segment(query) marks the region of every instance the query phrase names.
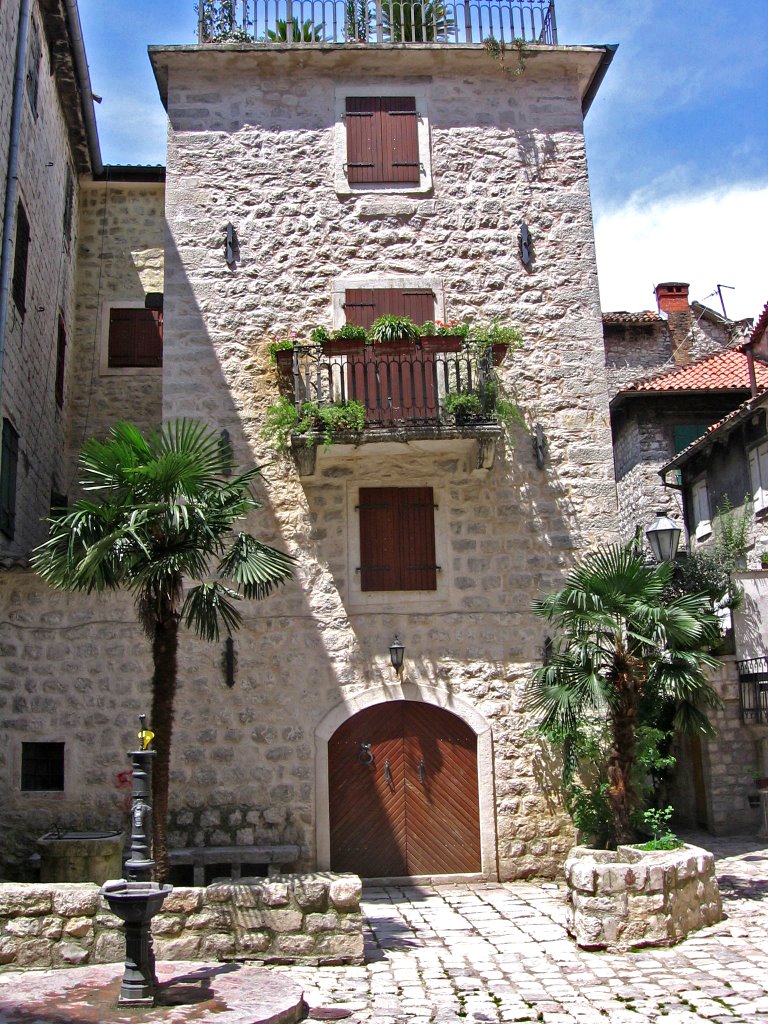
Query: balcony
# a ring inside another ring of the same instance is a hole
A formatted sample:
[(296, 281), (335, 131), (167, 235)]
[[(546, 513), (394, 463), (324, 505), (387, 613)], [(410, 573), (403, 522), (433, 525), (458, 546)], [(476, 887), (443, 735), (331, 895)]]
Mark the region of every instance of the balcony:
[(740, 685), (740, 705), (742, 721), (747, 725), (768, 728), (768, 658), (764, 657), (737, 661)]
[(494, 364), (501, 361), (507, 346), (497, 345), (477, 353), (462, 348), (463, 338), (423, 337), (414, 345), (334, 341), (319, 345), (305, 345), (277, 353), (279, 382), (284, 395), (288, 395), (304, 418), (308, 410), (342, 409), (347, 402), (359, 403), (358, 411), (365, 422), (361, 430), (340, 430), (330, 437), (316, 421), (303, 432), (294, 432), (289, 440), (302, 475), (313, 475), (318, 443), (357, 447), (372, 442), (396, 444), (420, 442), (462, 442), (471, 449), (472, 469), (490, 469), (494, 458), (496, 442), (502, 431), (501, 421), (510, 415), (513, 405), (499, 397)]
[(198, 40), (200, 44), (227, 41), (282, 45), (403, 44), (480, 44), (491, 38), (506, 47), (523, 43), (557, 46), (554, 0), (496, 0), (444, 3), (439, 0), (241, 0), (201, 0), (199, 5)]

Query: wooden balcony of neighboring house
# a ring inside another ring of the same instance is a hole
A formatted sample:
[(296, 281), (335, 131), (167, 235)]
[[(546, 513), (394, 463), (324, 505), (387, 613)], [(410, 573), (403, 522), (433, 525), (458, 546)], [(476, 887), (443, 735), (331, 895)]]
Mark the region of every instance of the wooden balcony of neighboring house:
[(390, 450), (402, 451), (403, 443), (414, 449), (444, 450), (463, 454), (468, 470), (488, 470), (494, 462), (496, 444), (503, 431), (500, 412), (504, 410), (504, 400), (500, 398), (495, 366), (503, 357), (506, 347), (497, 345), (482, 352), (466, 351), (462, 338), (422, 337), (416, 343), (372, 344), (339, 340), (319, 345), (301, 345), (278, 353), (278, 375), (284, 394), (289, 394), (301, 414), (308, 409), (342, 409), (355, 402), (362, 429), (346, 429), (344, 424), (333, 432), (331, 447), (320, 420), (307, 431), (291, 435), (291, 446), (302, 476), (314, 475), (318, 449), (327, 457), (337, 458), (360, 454), (363, 444), (389, 445), (378, 449), (382, 454)]
[(740, 689), (740, 702), (741, 718), (745, 725), (755, 727), (760, 732), (764, 731), (768, 736), (768, 656), (737, 661)]
[(200, 44), (215, 42), (245, 42), (282, 45), (416, 44), (455, 45), (484, 44), (488, 39), (503, 47), (518, 47), (521, 43), (557, 46), (557, 36), (554, 0), (455, 0), (449, 3), (438, 0), (224, 0), (201, 0), (198, 12), (198, 40)]

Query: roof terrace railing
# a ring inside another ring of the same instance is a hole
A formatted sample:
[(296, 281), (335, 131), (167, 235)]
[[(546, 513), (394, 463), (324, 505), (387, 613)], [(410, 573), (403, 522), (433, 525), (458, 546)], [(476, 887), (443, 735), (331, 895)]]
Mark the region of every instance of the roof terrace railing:
[(200, 0), (198, 12), (198, 43), (234, 41), (300, 45), (317, 44), (367, 44), (394, 43), (477, 44), (491, 39), (506, 47), (527, 43), (557, 45), (554, 0), (457, 0), (445, 3), (440, 0)]

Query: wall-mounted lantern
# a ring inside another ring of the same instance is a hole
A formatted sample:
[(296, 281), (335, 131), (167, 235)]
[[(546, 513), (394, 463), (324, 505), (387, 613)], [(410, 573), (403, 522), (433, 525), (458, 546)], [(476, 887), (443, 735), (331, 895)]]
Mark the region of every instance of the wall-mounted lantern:
[(681, 528), (662, 511), (657, 511), (653, 521), (646, 531), (646, 536), (656, 562), (670, 562), (675, 559), (681, 534)]
[(402, 672), (405, 646), (399, 639), (398, 635), (396, 635), (389, 646), (389, 650), (392, 667), (394, 668), (398, 675)]

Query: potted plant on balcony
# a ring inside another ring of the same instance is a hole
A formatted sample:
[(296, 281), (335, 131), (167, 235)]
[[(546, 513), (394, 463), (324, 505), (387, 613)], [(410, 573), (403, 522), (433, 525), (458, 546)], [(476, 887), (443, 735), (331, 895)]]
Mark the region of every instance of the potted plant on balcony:
[(469, 391), (459, 391), (447, 394), (444, 399), (443, 404), (444, 411), (453, 418), (456, 426), (462, 426), (477, 421), (483, 414), (483, 404), (481, 396), (477, 392)]
[(359, 402), (353, 401), (322, 404), (312, 401), (303, 402), (299, 406), (283, 395), (277, 401), (268, 407), (262, 434), (265, 439), (274, 443), (279, 452), (286, 452), (292, 436), (303, 435), (309, 445), (314, 444), (314, 434), (322, 434), (322, 442), (324, 449), (332, 445), (335, 434), (361, 433), (365, 424), (365, 407)]
[(425, 352), (448, 353), (461, 351), (464, 346), (466, 337), (469, 329), (469, 325), (460, 323), (455, 320), (451, 320), (447, 322), (439, 321), (427, 321), (420, 327), (421, 335), (418, 346)]
[(502, 324), (495, 320), (486, 326), (470, 325), (467, 336), (468, 344), (480, 354), (486, 351), (490, 348), (493, 355), (493, 364), (498, 367), (502, 362), (510, 348), (518, 348), (523, 342), (523, 335), (517, 328)]
[(401, 351), (403, 347), (409, 347), (415, 345), (421, 336), (419, 328), (410, 317), (385, 314), (374, 321), (368, 333), (371, 343), (381, 350), (384, 345), (393, 352)]
[(332, 333), (323, 328), (316, 328), (311, 334), (312, 339), (320, 342), (324, 355), (352, 355), (362, 351), (368, 340), (368, 336), (364, 327), (352, 324), (346, 324)]

